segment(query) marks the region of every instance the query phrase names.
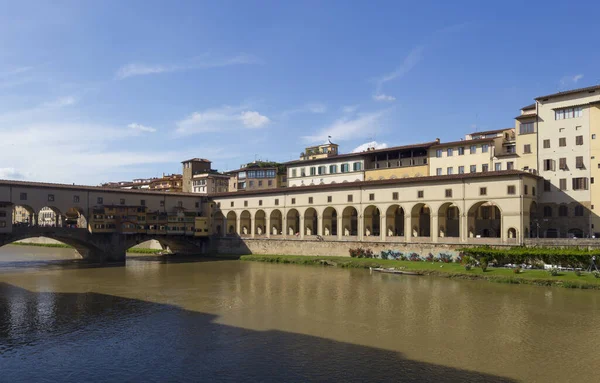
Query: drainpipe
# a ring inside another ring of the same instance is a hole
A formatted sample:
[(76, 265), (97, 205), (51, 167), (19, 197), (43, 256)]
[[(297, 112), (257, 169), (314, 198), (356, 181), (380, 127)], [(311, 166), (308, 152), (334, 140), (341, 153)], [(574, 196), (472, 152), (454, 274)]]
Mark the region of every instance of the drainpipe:
[(523, 177), (524, 176), (520, 175), (521, 185), (520, 199), (521, 204), (520, 215), (520, 227), (521, 225), (519, 236), (519, 241), (521, 246), (525, 245), (524, 244), (524, 234), (523, 236), (524, 228), (524, 212), (523, 214), (524, 209), (524, 205), (523, 186)]

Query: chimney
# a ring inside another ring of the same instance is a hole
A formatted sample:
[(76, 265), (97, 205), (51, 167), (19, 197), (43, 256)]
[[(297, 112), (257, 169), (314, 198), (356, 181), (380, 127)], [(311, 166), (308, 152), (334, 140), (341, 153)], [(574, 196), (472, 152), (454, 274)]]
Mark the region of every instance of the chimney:
[(435, 142), (439, 144), (440, 142), (440, 138), (436, 138), (435, 141)]

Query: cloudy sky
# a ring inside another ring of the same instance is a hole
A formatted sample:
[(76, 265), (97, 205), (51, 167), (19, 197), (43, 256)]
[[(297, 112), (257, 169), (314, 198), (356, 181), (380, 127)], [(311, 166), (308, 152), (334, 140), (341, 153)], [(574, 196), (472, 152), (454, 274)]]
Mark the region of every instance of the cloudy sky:
[(314, 1), (46, 1), (0, 1), (0, 178), (95, 184), (181, 171), (180, 161), (193, 157), (209, 158), (219, 170), (232, 169), (255, 159), (285, 161), (296, 159), (305, 146), (322, 142), (331, 135), (345, 153), (355, 150), (369, 142), (382, 147), (434, 140), (455, 140), (472, 131), (511, 127), (520, 107), (531, 103), (536, 96), (561, 90), (600, 83), (600, 50), (596, 49), (598, 1), (585, 4), (545, 1), (495, 3), (493, 10), (486, 2)]

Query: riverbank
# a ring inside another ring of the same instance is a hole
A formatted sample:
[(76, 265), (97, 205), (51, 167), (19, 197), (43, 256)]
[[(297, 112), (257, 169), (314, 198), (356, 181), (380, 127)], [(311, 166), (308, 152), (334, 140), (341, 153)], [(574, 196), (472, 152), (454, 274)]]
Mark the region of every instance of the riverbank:
[[(61, 243), (41, 243), (19, 242), (14, 242), (8, 245), (11, 246), (29, 246), (36, 247), (59, 248), (67, 248), (72, 249), (73, 247), (69, 245)], [(138, 248), (131, 248), (127, 250), (127, 253), (136, 254), (156, 254), (164, 250), (159, 249)]]
[(553, 286), (569, 288), (590, 289), (600, 290), (600, 278), (596, 278), (590, 273), (583, 273), (580, 277), (571, 271), (561, 271), (555, 276), (550, 276), (548, 271), (537, 269), (525, 269), (516, 275), (512, 269), (498, 268), (488, 268), (485, 272), (480, 268), (476, 267), (466, 271), (463, 265), (455, 263), (417, 262), (375, 259), (325, 256), (321, 257), (311, 256), (262, 255), (243, 255), (239, 260), (249, 261), (289, 264), (330, 266), (346, 268), (363, 268), (378, 267), (393, 268), (418, 272), (424, 275), (430, 275), (456, 279), (485, 280), (498, 283), (521, 284), (544, 286)]

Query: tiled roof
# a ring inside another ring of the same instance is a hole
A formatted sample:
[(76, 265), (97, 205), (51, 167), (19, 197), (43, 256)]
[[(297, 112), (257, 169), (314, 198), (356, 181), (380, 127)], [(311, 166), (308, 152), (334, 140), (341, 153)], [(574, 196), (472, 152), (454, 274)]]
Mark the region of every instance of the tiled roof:
[(536, 109), (536, 103), (533, 103), (533, 104), (525, 106), (526, 107), (521, 108), (521, 110), (529, 110)]
[(496, 133), (503, 132), (508, 130), (512, 130), (515, 128), (505, 128), (501, 129), (491, 130), (478, 132), (468, 133), (471, 135), (484, 135)]
[(520, 119), (523, 119), (535, 117), (537, 116), (537, 113), (532, 113), (528, 114), (524, 114), (516, 117), (514, 118), (518, 120)]
[(593, 86), (587, 87), (569, 90), (559, 92), (535, 98), (535, 100), (537, 100), (554, 97), (572, 94), (588, 91), (589, 92), (600, 90), (600, 85), (595, 85)]
[(400, 186), (405, 184), (424, 183), (439, 181), (448, 181), (492, 177), (513, 176), (518, 175), (523, 176), (527, 176), (538, 179), (542, 177), (518, 170), (506, 170), (504, 171), (494, 171), (474, 173), (434, 176), (412, 177), (382, 180), (346, 182), (333, 184), (325, 184), (291, 187), (228, 192), (222, 193), (210, 193), (208, 197), (228, 197), (275, 194), (280, 193), (301, 192), (326, 189), (337, 189), (352, 188), (358, 186), (364, 187), (386, 185), (396, 185)]
[(485, 142), (490, 142), (494, 140), (494, 138), (481, 138), (483, 139), (464, 140), (449, 142), (439, 143), (435, 145), (432, 146), (434, 147), (445, 146), (449, 146), (462, 144), (467, 146), (473, 144)]
[(211, 161), (207, 159), (199, 158), (193, 158), (188, 160), (182, 161), (182, 163), (190, 162), (195, 161), (193, 162), (198, 162), (211, 163)]

